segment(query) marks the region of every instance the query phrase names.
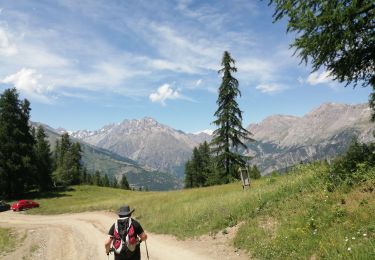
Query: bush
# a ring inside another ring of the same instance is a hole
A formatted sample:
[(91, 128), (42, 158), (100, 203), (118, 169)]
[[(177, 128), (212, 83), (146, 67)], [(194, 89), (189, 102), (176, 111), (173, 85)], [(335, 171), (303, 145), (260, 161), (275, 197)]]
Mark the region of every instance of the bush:
[(327, 177), (328, 185), (328, 190), (333, 191), (337, 187), (344, 184), (350, 187), (356, 184), (369, 180), (374, 179), (375, 163), (375, 144), (373, 143), (368, 145), (363, 143), (359, 143), (357, 139), (353, 139), (353, 140), (345, 154), (335, 160), (331, 166)]

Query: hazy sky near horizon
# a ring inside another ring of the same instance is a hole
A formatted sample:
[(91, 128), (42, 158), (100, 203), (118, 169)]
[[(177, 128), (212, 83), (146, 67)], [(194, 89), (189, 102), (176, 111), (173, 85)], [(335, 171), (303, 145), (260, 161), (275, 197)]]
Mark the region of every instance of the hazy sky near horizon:
[(33, 0), (25, 1), (3, 0), (0, 4), (0, 91), (10, 87), (16, 87), (23, 98), (31, 100), (31, 120), (70, 130), (88, 129), (93, 130), (110, 123), (117, 123), (127, 119), (137, 119), (151, 117), (164, 124), (188, 132), (215, 128), (211, 123), (216, 109), (217, 91), (222, 79), (218, 73), (223, 52), (227, 49), (236, 61), (237, 73), (233, 75), (239, 80), (242, 96), (238, 101), (243, 112), (244, 127), (274, 114), (302, 115), (325, 102), (346, 103), (354, 104), (367, 102), (371, 88), (347, 87), (332, 81), (326, 71), (322, 70), (311, 74), (311, 66), (298, 63), (300, 59), (292, 56), (293, 50), (288, 48), (295, 35), (286, 33), (286, 22), (272, 23), (273, 6), (268, 6), (268, 1), (224, 0), (201, 1), (195, 0), (157, 0), (153, 1), (139, 0), (114, 1), (84, 0)]

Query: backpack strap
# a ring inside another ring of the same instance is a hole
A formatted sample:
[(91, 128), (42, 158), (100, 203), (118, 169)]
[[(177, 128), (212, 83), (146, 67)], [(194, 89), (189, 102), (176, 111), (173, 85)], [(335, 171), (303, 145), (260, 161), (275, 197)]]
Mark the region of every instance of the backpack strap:
[[(125, 243), (126, 243), (122, 238), (119, 231), (118, 225), (119, 221), (122, 221), (127, 219), (129, 217), (124, 217), (126, 218), (119, 218), (115, 221), (114, 226), (115, 224), (115, 229), (113, 233), (114, 235), (114, 240), (112, 244), (112, 248), (114, 249), (115, 253), (119, 254), (121, 251)], [(126, 231), (127, 234), (128, 230), (128, 228)]]

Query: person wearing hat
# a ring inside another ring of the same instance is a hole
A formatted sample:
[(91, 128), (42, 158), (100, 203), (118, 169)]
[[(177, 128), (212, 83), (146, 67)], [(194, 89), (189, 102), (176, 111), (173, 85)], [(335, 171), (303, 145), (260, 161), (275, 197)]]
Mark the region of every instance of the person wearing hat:
[[(130, 210), (130, 207), (127, 205), (120, 207), (118, 211), (119, 220), (116, 221), (118, 221), (121, 219), (127, 218), (131, 219), (131, 224), (134, 228), (134, 230), (139, 241), (134, 251), (129, 253), (129, 251), (122, 250), (119, 254), (115, 253), (115, 260), (140, 260), (141, 258), (140, 247), (140, 242), (146, 240), (147, 236), (139, 222), (132, 218), (131, 217), (132, 213), (136, 210), (134, 209)], [(110, 251), (111, 246), (114, 240), (116, 222), (111, 227), (108, 233), (109, 236), (105, 242), (105, 246), (106, 254), (108, 255)]]

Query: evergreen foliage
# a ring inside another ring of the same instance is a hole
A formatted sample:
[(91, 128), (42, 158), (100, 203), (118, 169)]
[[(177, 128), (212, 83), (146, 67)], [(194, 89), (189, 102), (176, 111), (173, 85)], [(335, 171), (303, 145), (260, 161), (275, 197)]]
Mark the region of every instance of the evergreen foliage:
[(226, 183), (234, 178), (238, 178), (238, 174), (237, 171), (238, 167), (245, 167), (247, 162), (248, 157), (242, 155), (238, 152), (238, 148), (248, 149), (244, 142), (253, 140), (250, 137), (251, 133), (242, 126), (242, 113), (236, 100), (237, 96), (241, 96), (238, 80), (232, 76), (232, 73), (236, 72), (235, 61), (230, 55), (229, 52), (225, 51), (222, 60), (222, 69), (218, 72), (223, 74), (222, 81), (219, 90), (219, 94), (217, 102), (218, 108), (214, 115), (217, 119), (213, 123), (219, 128), (214, 131), (211, 143), (216, 159), (218, 169), (223, 169), (220, 173), (220, 177), (221, 183)]
[(317, 71), (320, 67), (325, 67), (338, 82), (354, 83), (354, 87), (359, 83), (365, 86), (371, 85), (373, 88), (373, 92), (370, 96), (370, 105), (374, 111), (372, 119), (375, 120), (375, 17), (375, 2), (372, 0), (338, 0), (334, 1), (314, 0), (307, 1), (301, 0), (270, 0), (270, 4), (275, 4), (274, 20), (278, 21), (287, 16), (288, 22), (287, 31), (296, 32), (297, 34), (295, 40), (290, 46), (295, 48), (302, 62), (306, 63), (310, 60), (313, 67), (313, 71)]
[(123, 174), (120, 182), (120, 187), (121, 189), (130, 190), (130, 186), (127, 179), (125, 174)]
[(6, 90), (0, 96), (0, 182), (0, 196), (5, 197), (13, 197), (22, 194), (35, 183), (35, 158), (33, 151), (35, 141), (29, 125), (30, 109), (30, 103), (26, 100), (19, 100), (19, 96), (15, 88)]
[[(90, 174), (82, 164), (82, 151), (80, 143), (71, 142), (69, 135), (66, 133), (61, 136), (61, 139), (56, 140), (56, 147), (52, 155), (50, 145), (47, 140), (45, 132), (42, 126), (37, 127), (37, 129), (31, 127), (29, 123), (30, 113), (30, 103), (26, 100), (19, 100), (19, 96), (15, 88), (5, 90), (0, 96), (0, 198), (16, 198), (32, 190), (38, 189), (39, 192), (47, 191), (58, 185), (64, 186), (80, 184), (85, 184), (118, 188), (119, 185), (116, 178), (112, 183), (107, 175), (102, 176), (98, 170), (95, 174)], [(125, 189), (130, 189), (126, 178), (124, 175), (120, 186)]]
[(195, 173), (193, 167), (193, 162), (190, 160), (188, 160), (185, 164), (185, 188), (191, 188), (196, 187)]
[(105, 187), (110, 187), (110, 184), (109, 179), (106, 173), (103, 177), (102, 181), (102, 185)]
[(114, 177), (112, 183), (112, 187), (115, 188), (120, 188), (118, 186), (118, 182), (116, 177)]
[(188, 188), (207, 186), (217, 184), (218, 180), (214, 178), (215, 174), (215, 168), (214, 170), (213, 160), (210, 149), (209, 145), (205, 140), (205, 142), (194, 148), (191, 160), (187, 161), (185, 165), (185, 187)]
[(79, 143), (71, 143), (68, 133), (64, 133), (61, 137), (60, 141), (57, 140), (56, 143), (55, 157), (56, 161), (55, 165), (55, 169), (53, 173), (53, 179), (55, 183), (59, 185), (66, 186), (76, 184), (80, 184), (82, 177), (82, 172), (81, 155), (82, 151)]
[(36, 169), (37, 183), (39, 191), (46, 191), (51, 189), (52, 185), (52, 154), (50, 149), (50, 145), (46, 139), (46, 135), (42, 126), (38, 126), (36, 134), (36, 143), (34, 148), (36, 160)]
[(249, 166), (248, 168), (250, 177), (252, 179), (259, 179), (261, 178), (261, 174), (256, 165), (253, 165), (253, 167)]
[(100, 171), (96, 171), (94, 177), (93, 184), (97, 186), (103, 186), (102, 180), (101, 176)]

